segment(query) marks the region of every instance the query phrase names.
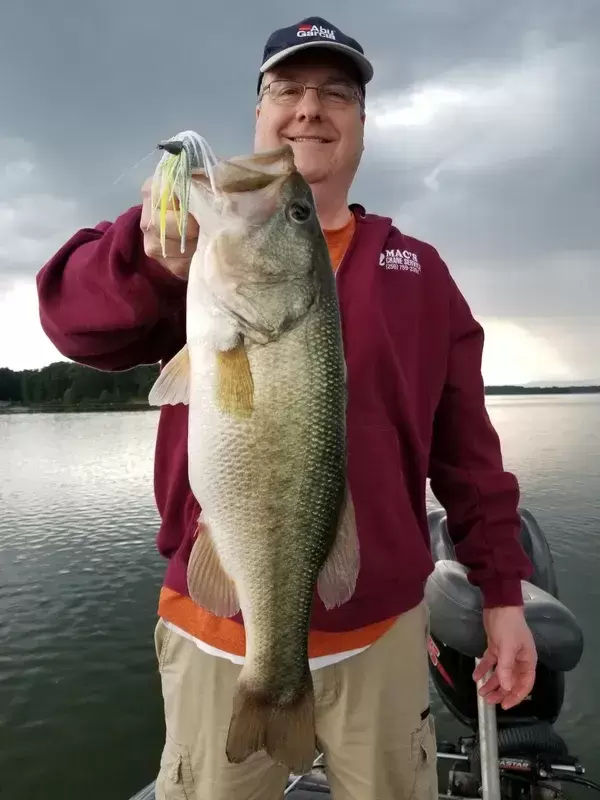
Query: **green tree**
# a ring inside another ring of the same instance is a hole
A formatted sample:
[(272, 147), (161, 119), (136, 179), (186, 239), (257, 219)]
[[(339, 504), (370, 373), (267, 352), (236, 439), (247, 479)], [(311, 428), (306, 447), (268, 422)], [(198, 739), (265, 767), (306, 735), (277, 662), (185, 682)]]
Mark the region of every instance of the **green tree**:
[(8, 368), (0, 368), (0, 401), (18, 402), (21, 398), (21, 387), (20, 374)]
[(63, 401), (65, 405), (70, 406), (74, 405), (77, 401), (75, 392), (73, 386), (69, 386), (65, 391), (63, 397)]

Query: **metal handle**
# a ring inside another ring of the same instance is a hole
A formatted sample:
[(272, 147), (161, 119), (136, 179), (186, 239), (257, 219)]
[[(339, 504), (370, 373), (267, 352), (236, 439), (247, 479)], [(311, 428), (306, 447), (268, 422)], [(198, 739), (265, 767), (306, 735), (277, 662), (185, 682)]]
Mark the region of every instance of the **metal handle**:
[[(498, 757), (498, 745), (496, 711), (495, 705), (489, 704), (477, 692), (477, 700), (479, 735), (480, 757), (482, 781), (482, 794), (483, 800), (501, 800)], [(492, 673), (492, 670), (477, 683), (477, 690), (486, 682)], [(480, 659), (474, 659), (478, 665)]]

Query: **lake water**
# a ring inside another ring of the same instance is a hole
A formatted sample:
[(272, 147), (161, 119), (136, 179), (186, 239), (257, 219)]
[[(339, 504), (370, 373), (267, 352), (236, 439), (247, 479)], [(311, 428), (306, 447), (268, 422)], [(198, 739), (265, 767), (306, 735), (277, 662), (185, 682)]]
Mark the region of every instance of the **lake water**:
[[(158, 412), (0, 416), (0, 795), (8, 800), (126, 800), (155, 776), (163, 737), (161, 698), (152, 642), (157, 598), (164, 566), (154, 547), (157, 519), (152, 490), (152, 463)], [(600, 396), (487, 397), (489, 412), (502, 440), (505, 465), (519, 476), (523, 506), (533, 512), (544, 529), (554, 555), (562, 599), (578, 617), (587, 641), (582, 663), (568, 676), (565, 702), (557, 728), (587, 767), (588, 776), (600, 780), (597, 758), (600, 742), (600, 508)], [(462, 731), (435, 701), (438, 737), (450, 737)]]

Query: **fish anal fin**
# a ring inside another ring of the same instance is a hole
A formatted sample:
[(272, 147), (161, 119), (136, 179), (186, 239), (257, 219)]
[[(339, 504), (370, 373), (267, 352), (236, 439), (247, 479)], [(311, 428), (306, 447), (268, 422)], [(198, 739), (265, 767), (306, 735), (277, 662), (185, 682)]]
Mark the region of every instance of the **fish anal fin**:
[(150, 405), (163, 406), (161, 405), (189, 404), (190, 364), (188, 348), (186, 344), (163, 368), (150, 391), (148, 399)]
[(223, 412), (235, 417), (245, 418), (251, 415), (253, 408), (254, 391), (253, 380), (246, 350), (242, 342), (229, 350), (223, 351), (217, 351), (217, 375), (216, 398), (219, 409)]
[(317, 582), (317, 588), (319, 596), (328, 610), (348, 601), (354, 592), (360, 566), (359, 543), (353, 501), (347, 484), (343, 503), (340, 513), (336, 538), (327, 559), (320, 572)]
[(226, 755), (230, 763), (242, 763), (253, 753), (264, 749), (273, 760), (286, 766), (289, 771), (298, 774), (303, 774), (309, 771), (316, 756), (316, 741), (312, 679), (308, 679), (304, 688), (293, 700), (284, 702), (248, 687), (243, 680), (241, 674), (233, 702), (233, 710), (227, 738)]
[(210, 528), (202, 518), (199, 522), (197, 536), (193, 545), (188, 563), (187, 572), (188, 591), (193, 602), (219, 617), (231, 617), (238, 613), (240, 606), (234, 582), (224, 570), (210, 534)]

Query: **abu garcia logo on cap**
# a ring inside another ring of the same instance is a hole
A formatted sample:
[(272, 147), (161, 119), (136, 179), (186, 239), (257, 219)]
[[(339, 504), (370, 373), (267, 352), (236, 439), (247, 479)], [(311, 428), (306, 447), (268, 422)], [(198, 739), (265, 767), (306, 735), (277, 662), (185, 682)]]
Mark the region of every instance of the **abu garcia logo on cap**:
[(335, 33), (333, 30), (321, 26), (305, 24), (307, 25), (300, 25), (297, 31), (297, 37), (303, 38), (304, 37), (309, 37), (316, 36), (333, 40), (336, 41)]

